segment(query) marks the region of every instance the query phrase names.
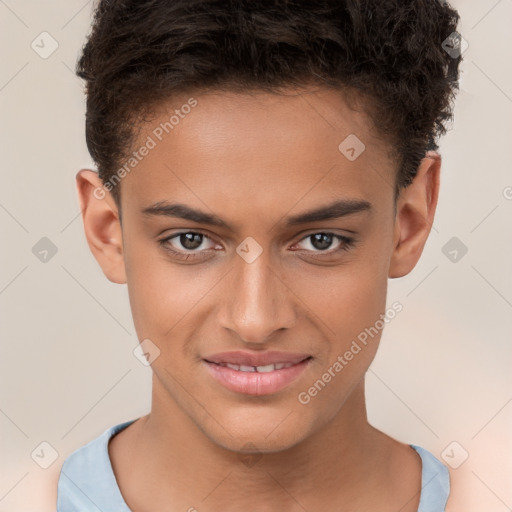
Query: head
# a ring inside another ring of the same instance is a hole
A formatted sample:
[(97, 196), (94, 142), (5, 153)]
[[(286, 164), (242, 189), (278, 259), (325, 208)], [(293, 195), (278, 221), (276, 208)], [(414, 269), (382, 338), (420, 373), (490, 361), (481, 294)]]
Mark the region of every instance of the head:
[[(76, 72), (87, 82), (86, 138), (99, 173), (83, 169), (76, 177), (88, 244), (109, 280), (127, 284), (138, 340), (150, 340), (160, 353), (152, 363), (155, 390), (153, 407), (175, 411), (219, 445), (235, 451), (250, 443), (262, 451), (273, 452), (288, 449), (362, 407), (364, 376), (376, 352), (384, 323), (388, 320), (386, 297), (388, 279), (404, 276), (415, 267), (430, 232), (438, 196), (441, 161), (436, 141), (445, 131), (457, 85), (459, 61), (444, 51), (441, 43), (456, 30), (457, 12), (438, 0), (385, 1), (249, 1), (175, 0), (171, 1), (100, 1)], [(285, 387), (267, 394), (234, 392), (210, 376), (215, 353), (242, 351), (258, 356), (274, 350), (308, 357), (300, 374)]]

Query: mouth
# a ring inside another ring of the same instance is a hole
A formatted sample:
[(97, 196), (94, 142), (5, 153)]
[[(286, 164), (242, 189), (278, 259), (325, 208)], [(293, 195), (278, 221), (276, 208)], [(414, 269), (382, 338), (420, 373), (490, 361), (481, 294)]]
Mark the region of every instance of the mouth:
[(256, 353), (236, 352), (214, 354), (203, 359), (210, 376), (227, 389), (236, 393), (259, 396), (273, 394), (285, 388), (300, 376), (309, 365), (313, 357), (307, 354), (296, 354), (277, 352)]
[(258, 366), (242, 365), (227, 363), (212, 363), (222, 367), (226, 367), (236, 371), (249, 372), (253, 372), (266, 373), (274, 371), (279, 370), (293, 366), (298, 363), (281, 363), (262, 365)]

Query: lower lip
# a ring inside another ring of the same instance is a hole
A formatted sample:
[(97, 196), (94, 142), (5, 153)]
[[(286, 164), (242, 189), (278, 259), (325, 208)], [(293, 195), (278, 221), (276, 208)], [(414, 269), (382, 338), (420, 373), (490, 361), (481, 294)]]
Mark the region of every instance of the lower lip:
[(310, 358), (292, 366), (269, 372), (246, 372), (234, 370), (228, 367), (205, 361), (208, 370), (211, 376), (229, 390), (239, 393), (259, 396), (272, 394), (281, 390), (287, 386), (301, 375), (309, 364)]

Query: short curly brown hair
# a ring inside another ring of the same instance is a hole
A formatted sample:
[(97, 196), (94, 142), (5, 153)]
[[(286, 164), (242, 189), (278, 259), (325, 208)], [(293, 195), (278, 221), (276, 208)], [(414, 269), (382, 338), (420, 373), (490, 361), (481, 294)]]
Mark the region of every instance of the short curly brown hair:
[[(95, 10), (92, 26), (76, 68), (77, 75), (86, 81), (86, 143), (103, 183), (109, 180), (132, 150), (137, 131), (155, 107), (178, 93), (211, 90), (260, 90), (276, 92), (282, 88), (315, 84), (339, 89), (347, 98), (351, 91), (364, 99), (368, 115), (396, 158), (397, 172), (395, 191), (411, 183), (421, 160), (429, 149), (438, 150), (437, 138), (446, 133), (445, 122), (453, 117), (452, 106), (458, 86), (460, 55), (450, 55), (443, 47), (443, 42), (455, 33), (459, 15), (447, 2), (436, 0), (100, 0)], [(116, 186), (111, 192), (120, 207), (120, 189)]]

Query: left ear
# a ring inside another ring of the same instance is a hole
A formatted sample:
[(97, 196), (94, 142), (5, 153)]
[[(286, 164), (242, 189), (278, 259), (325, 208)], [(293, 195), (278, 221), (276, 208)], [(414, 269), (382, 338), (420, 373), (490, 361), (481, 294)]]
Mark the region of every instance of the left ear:
[(390, 263), (389, 277), (393, 278), (405, 276), (414, 268), (420, 257), (432, 226), (438, 199), (440, 180), (441, 157), (436, 151), (429, 151), (421, 162), (416, 175), (412, 183), (401, 190), (400, 194), (397, 200), (397, 211), (395, 219), (394, 242), (394, 247)]

